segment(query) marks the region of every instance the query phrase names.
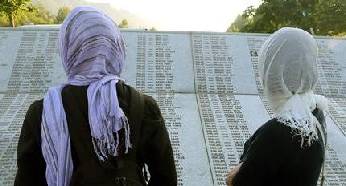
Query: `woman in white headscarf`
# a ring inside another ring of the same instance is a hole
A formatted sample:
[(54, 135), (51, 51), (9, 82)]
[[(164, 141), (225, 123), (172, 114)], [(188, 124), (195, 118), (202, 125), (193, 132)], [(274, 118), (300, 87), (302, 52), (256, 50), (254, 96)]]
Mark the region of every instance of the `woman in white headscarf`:
[(324, 113), (327, 108), (327, 101), (323, 96), (315, 95), (313, 91), (317, 81), (317, 69), (316, 65), (317, 55), (317, 45), (313, 37), (308, 33), (300, 29), (294, 28), (282, 28), (270, 36), (264, 44), (261, 49), (259, 57), (260, 74), (265, 96), (268, 98), (271, 107), (275, 114), (275, 117), (264, 124), (255, 133), (244, 145), (244, 153), (241, 158), (241, 162), (236, 168), (231, 171), (227, 180), (227, 185), (238, 186), (316, 186), (319, 175), (323, 166), (324, 159), (326, 138)]
[[(18, 145), (18, 169), (14, 185), (42, 185), (57, 186), (80, 185), (139, 185), (177, 185), (177, 180), (171, 144), (159, 109), (155, 101), (150, 97), (142, 94), (124, 83), (119, 77), (125, 61), (125, 45), (120, 32), (112, 19), (100, 11), (92, 7), (77, 7), (69, 14), (60, 28), (59, 45), (61, 59), (68, 78), (68, 82), (59, 86), (50, 88), (43, 100), (33, 102), (28, 111), (22, 129)], [(144, 164), (147, 164), (151, 177), (147, 180)]]

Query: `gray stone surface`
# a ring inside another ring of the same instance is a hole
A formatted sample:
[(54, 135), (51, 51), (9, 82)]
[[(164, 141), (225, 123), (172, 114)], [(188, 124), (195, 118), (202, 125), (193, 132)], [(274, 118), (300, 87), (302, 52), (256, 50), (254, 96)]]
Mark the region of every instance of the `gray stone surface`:
[[(259, 82), (257, 67), (257, 57), (259, 48), (268, 35), (250, 34), (234, 34), (203, 32), (161, 32), (127, 31), (123, 30), (123, 34), (127, 44), (127, 52), (126, 65), (122, 75), (126, 82), (145, 93), (153, 96), (157, 101), (164, 116), (173, 146), (179, 178), (179, 185), (195, 186), (224, 185), (225, 176), (230, 167), (236, 165), (242, 152), (243, 144), (246, 140), (257, 128), (271, 117), (272, 113), (262, 92), (262, 88)], [(27, 110), (29, 106), (34, 100), (42, 98), (49, 87), (66, 81), (56, 45), (58, 28), (42, 27), (12, 29), (0, 28), (0, 185), (13, 185), (16, 168), (16, 148), (21, 126)], [(328, 142), (326, 171), (327, 175), (327, 185), (346, 185), (346, 40), (324, 37), (316, 37), (320, 52), (318, 65), (320, 77), (316, 92), (326, 96), (331, 100), (330, 113), (327, 118), (328, 132)]]

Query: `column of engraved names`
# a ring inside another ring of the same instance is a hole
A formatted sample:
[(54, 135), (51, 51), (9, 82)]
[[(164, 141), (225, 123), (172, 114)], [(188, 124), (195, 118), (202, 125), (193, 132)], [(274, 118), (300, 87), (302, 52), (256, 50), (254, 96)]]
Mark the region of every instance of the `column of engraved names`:
[(216, 119), (213, 113), (211, 104), (208, 97), (208, 94), (198, 94), (198, 98), (199, 108), (201, 115), (201, 120), (203, 127), (206, 140), (206, 145), (207, 147), (210, 160), (213, 179), (214, 185), (224, 185), (224, 181), (218, 181), (217, 178), (221, 178), (222, 177), (226, 174), (222, 171), (227, 165), (223, 152), (221, 142), (219, 138), (219, 130), (218, 132), (215, 122), (216, 124)]
[(346, 135), (346, 98), (328, 98), (330, 102), (329, 112), (332, 116), (335, 122), (338, 126), (342, 132), (345, 137)]
[(17, 92), (21, 90), (22, 84), (28, 86), (27, 88), (29, 88), (29, 75), (26, 71), (28, 70), (26, 69), (31, 69), (32, 65), (29, 61), (30, 61), (30, 58), (33, 58), (32, 55), (34, 52), (34, 45), (36, 40), (37, 34), (36, 32), (24, 32), (22, 37), (15, 61), (15, 62), (13, 66), (11, 76), (8, 85), (8, 89), (12, 92)]
[[(8, 82), (2, 82), (1, 80), (6, 78), (7, 74), (8, 73), (4, 71), (8, 71), (8, 67), (10, 67), (10, 61), (7, 61), (9, 60), (4, 57), (6, 56), (1, 56), (2, 58), (0, 61), (0, 73), (1, 71), (0, 80), (0, 90), (1, 92), (6, 90), (7, 86), (7, 85), (4, 84)], [(13, 37), (11, 37), (11, 33), (10, 33), (7, 31), (0, 31), (0, 53), (5, 54), (7, 53), (8, 49), (8, 44), (13, 41), (11, 41)], [(1, 127), (1, 123), (0, 125)]]
[(336, 186), (342, 186), (346, 185), (346, 162), (342, 162), (338, 157), (337, 153), (332, 148), (328, 147), (327, 148), (327, 152), (325, 164), (326, 182), (327, 184), (325, 185)]
[(223, 146), (225, 149), (225, 154), (226, 162), (229, 163), (229, 166), (234, 166), (238, 164), (240, 157), (243, 152), (244, 143), (249, 139), (250, 135), (248, 127), (243, 115), (240, 104), (239, 100), (235, 99), (234, 95), (229, 94), (227, 95), (221, 94), (223, 95), (219, 95), (219, 104), (221, 104), (221, 108), (225, 118), (227, 122), (227, 126), (221, 129), (222, 139), (224, 144)]
[(173, 56), (175, 52), (170, 45), (169, 35), (163, 34), (138, 34), (137, 39), (137, 49), (136, 82), (136, 87), (140, 90), (147, 92), (173, 92), (173, 70), (174, 66)]
[(183, 168), (180, 162), (184, 159), (184, 155), (181, 153), (180, 146), (179, 131), (181, 127), (181, 116), (176, 112), (174, 103), (173, 76), (173, 56), (175, 52), (169, 44), (169, 35), (163, 34), (138, 34), (137, 39), (137, 59), (136, 88), (145, 92), (156, 93), (156, 99), (159, 105), (165, 119), (165, 123), (170, 135), (173, 151), (175, 158), (178, 177), (178, 185), (183, 185), (182, 174)]
[[(15, 95), (10, 93), (6, 93), (0, 100), (0, 119), (1, 117), (0, 124), (0, 128), (3, 128), (8, 126), (9, 125), (11, 121), (11, 117), (8, 117), (7, 114), (8, 108), (12, 102), (15, 97)], [(2, 147), (1, 144), (4, 144), (4, 141), (0, 141), (0, 149)], [(2, 133), (0, 133), (0, 137), (2, 137)]]
[(20, 94), (11, 94), (11, 99), (7, 94), (0, 100), (0, 104), (3, 103), (7, 106), (7, 110), (0, 116), (0, 121), (10, 121), (8, 127), (2, 128), (0, 130), (1, 137), (0, 149), (1, 147), (0, 154), (0, 163), (1, 167), (0, 178), (0, 185), (13, 185), (15, 175), (17, 168), (16, 160), (17, 156), (16, 150), (21, 128), (24, 120), (25, 114), (29, 106), (35, 98), (36, 100), (38, 95)]
[(243, 146), (245, 142), (250, 136), (248, 129), (241, 110), (239, 101), (232, 95), (199, 94), (198, 96), (201, 113), (202, 122), (203, 126), (210, 159), (214, 182), (217, 185), (225, 185), (225, 177), (229, 168), (238, 164), (240, 156), (243, 151)]
[[(227, 158), (230, 160), (234, 160), (234, 157), (238, 160), (243, 152), (243, 146), (247, 139), (249, 139), (250, 135), (250, 134), (247, 123), (244, 118), (239, 100), (238, 100), (233, 96), (235, 95), (220, 95), (219, 97), (223, 112), (227, 121), (227, 125), (231, 132), (230, 136), (225, 135), (232, 139), (233, 144), (227, 141), (225, 142), (225, 146), (228, 150), (228, 154)], [(237, 165), (238, 161), (234, 163), (234, 162), (230, 161), (232, 165)], [(230, 153), (231, 151), (232, 149), (232, 153)]]
[(346, 84), (345, 80), (342, 79), (342, 75), (344, 72), (341, 65), (340, 66), (336, 60), (336, 55), (337, 55), (333, 49), (328, 46), (328, 40), (323, 39), (319, 39), (318, 41), (317, 39), (318, 47), (318, 62), (317, 64), (319, 75), (318, 83), (315, 89), (315, 92), (328, 96), (333, 97), (345, 97), (346, 93)]
[[(16, 143), (18, 139), (19, 131), (15, 130), (20, 130), (16, 126), (16, 116), (19, 114), (20, 117), (20, 109), (25, 99), (25, 96), (14, 94), (5, 94), (3, 98), (0, 101), (6, 108), (2, 108), (5, 110), (0, 116), (0, 121), (6, 123), (6, 127), (0, 129), (0, 160), (1, 169), (0, 176), (0, 181), (1, 185), (8, 185), (13, 184), (14, 176), (13, 165), (16, 165), (16, 162), (14, 161), (16, 154)], [(23, 115), (19, 118), (23, 119)]]
[[(37, 84), (33, 84), (32, 91), (30, 92), (46, 92), (46, 91), (50, 86), (52, 82), (52, 77), (50, 77), (52, 74), (57, 73), (55, 68), (54, 67), (57, 62), (55, 56), (59, 55), (58, 54), (57, 39), (58, 41), (58, 32), (54, 31), (50, 31), (45, 34), (44, 36), (43, 34), (41, 38), (45, 38), (46, 41), (42, 47), (44, 47), (43, 53), (43, 57), (41, 56), (44, 60), (39, 61), (39, 64), (38, 61), (34, 63), (34, 68), (31, 75), (35, 77), (33, 81), (37, 82)], [(36, 77), (33, 75), (37, 74)], [(61, 65), (63, 64), (59, 64), (57, 65)]]
[[(342, 73), (344, 73), (342, 68), (336, 60), (336, 55), (335, 51), (328, 46), (328, 41), (323, 39), (317, 41), (319, 50), (318, 51), (318, 62), (317, 64), (319, 75), (318, 83), (315, 89), (315, 92), (321, 94), (334, 98), (338, 98), (342, 97), (345, 98), (346, 92), (346, 82), (342, 78)], [(339, 116), (335, 110), (337, 108), (331, 108), (331, 114), (335, 121), (335, 124), (339, 126), (339, 128), (343, 131), (344, 135), (346, 131), (346, 123), (341, 121)]]
[(138, 90), (143, 91), (145, 90), (145, 80), (146, 82), (145, 75), (146, 56), (146, 39), (145, 35), (141, 34), (138, 34), (137, 37), (137, 44), (136, 63), (136, 85), (135, 85)]
[(9, 82), (9, 91), (14, 92), (33, 92), (38, 93), (43, 92), (47, 90), (51, 81), (49, 75), (54, 71), (53, 67), (55, 62), (52, 56), (57, 54), (56, 44), (57, 36), (57, 32), (29, 31), (24, 31), (23, 34), (14, 65), (13, 64), (12, 73)]
[(221, 93), (229, 93), (234, 92), (234, 88), (232, 84), (232, 66), (233, 60), (231, 54), (231, 46), (227, 42), (226, 36), (220, 35), (222, 36), (216, 35), (202, 34), (196, 35), (192, 35), (193, 57), (195, 68), (196, 88), (198, 92)]
[(167, 35), (155, 35), (155, 61), (156, 67), (155, 65), (156, 75), (156, 88), (158, 92), (170, 92), (174, 91), (173, 88), (173, 67), (174, 69), (173, 62), (173, 56), (175, 52), (169, 44), (169, 36)]
[(180, 130), (182, 126), (181, 115), (175, 111), (179, 108), (177, 108), (174, 103), (174, 94), (170, 93), (159, 93), (157, 96), (157, 101), (161, 110), (163, 117), (165, 120), (165, 126), (166, 126), (169, 133), (170, 138), (173, 150), (178, 178), (178, 185), (180, 186), (184, 185), (184, 181), (182, 177), (184, 171), (181, 162), (185, 159), (185, 155), (181, 152), (180, 147), (180, 140), (179, 136), (181, 136)]
[(163, 115), (166, 121), (166, 126), (169, 132), (176, 164), (177, 173), (178, 177), (178, 185), (182, 186), (184, 182), (182, 179), (183, 172), (183, 168), (180, 162), (184, 160), (185, 158), (180, 149), (180, 137), (181, 121), (181, 117), (176, 111), (176, 107), (174, 103), (175, 97), (173, 86), (173, 56), (175, 52), (169, 44), (169, 36), (156, 34), (154, 38), (149, 38), (149, 45), (155, 47), (148, 53), (148, 58), (154, 62), (155, 66), (155, 87), (158, 94), (158, 98), (162, 110), (163, 108)]
[(247, 41), (248, 45), (251, 63), (254, 71), (255, 75), (256, 84), (260, 99), (261, 99), (267, 111), (270, 116), (273, 116), (273, 113), (270, 106), (268, 101), (266, 97), (264, 96), (263, 91), (263, 87), (262, 87), (259, 73), (258, 62), (259, 51), (262, 45), (266, 39), (266, 37), (260, 36), (256, 37), (248, 37)]

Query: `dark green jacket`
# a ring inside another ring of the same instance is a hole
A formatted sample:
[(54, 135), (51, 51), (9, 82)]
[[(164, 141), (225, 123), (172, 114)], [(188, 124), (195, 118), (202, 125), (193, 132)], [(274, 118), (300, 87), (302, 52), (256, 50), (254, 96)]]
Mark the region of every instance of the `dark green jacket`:
[[(172, 185), (177, 185), (177, 178), (170, 139), (160, 111), (154, 99), (148, 96), (141, 94), (134, 89), (120, 81), (116, 87), (120, 106), (123, 110), (129, 121), (131, 132), (131, 140), (133, 147), (128, 153), (119, 157), (112, 158), (105, 162), (100, 162), (95, 154), (93, 149), (88, 121), (87, 87), (75, 86), (68, 85), (62, 91), (62, 98), (63, 104), (66, 114), (68, 126), (70, 134), (72, 156), (74, 168), (71, 180), (71, 185), (81, 186), (84, 185), (103, 186), (128, 185), (145, 185), (145, 180), (146, 174), (143, 170), (144, 164), (147, 164), (150, 175), (150, 179), (148, 185), (167, 186)], [(15, 186), (35, 186), (46, 185), (45, 174), (45, 162), (42, 155), (41, 148), (41, 131), (40, 127), (43, 104), (42, 100), (33, 102), (26, 115), (22, 128), (17, 151), (17, 163), (18, 169), (15, 181)]]

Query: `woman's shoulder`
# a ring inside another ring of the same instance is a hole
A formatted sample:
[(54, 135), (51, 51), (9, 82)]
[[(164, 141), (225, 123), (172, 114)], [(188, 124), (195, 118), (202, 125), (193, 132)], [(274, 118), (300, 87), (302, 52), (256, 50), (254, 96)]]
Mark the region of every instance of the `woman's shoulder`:
[(39, 99), (41, 100), (37, 100), (33, 101), (33, 102), (29, 107), (27, 112), (26, 117), (30, 116), (30, 118), (33, 116), (39, 115), (39, 117), (42, 113), (43, 105), (43, 99)]
[(271, 143), (278, 143), (276, 144), (284, 143), (286, 140), (287, 144), (292, 138), (292, 132), (290, 128), (282, 123), (276, 118), (274, 118), (269, 120), (256, 130), (254, 134), (252, 135), (251, 140), (262, 140), (266, 141), (268, 140), (273, 142)]
[(150, 96), (144, 94), (145, 111), (145, 115), (144, 119), (148, 120), (152, 120), (160, 122), (164, 120), (162, 116), (162, 114), (159, 106), (154, 98)]
[(117, 93), (120, 95), (118, 96), (123, 98), (128, 97), (132, 97), (138, 95), (141, 97), (142, 97), (144, 106), (144, 119), (149, 120), (163, 120), (161, 112), (159, 107), (156, 101), (153, 97), (142, 92), (127, 84), (123, 81), (119, 81), (119, 82), (117, 85)]
[[(300, 148), (302, 139), (301, 135), (297, 134), (295, 129), (291, 127), (286, 125), (280, 121), (276, 118), (273, 118), (267, 122), (260, 128), (255, 132), (259, 133), (256, 135), (264, 135), (274, 139), (274, 138), (282, 143), (288, 148), (288, 146), (296, 147)], [(318, 143), (315, 143), (320, 146), (323, 144), (322, 139), (318, 138)]]
[(43, 106), (43, 99), (39, 100), (35, 100), (29, 107), (27, 111), (24, 119), (23, 124), (21, 128), (21, 135), (32, 136), (39, 138), (40, 134), (40, 128), (42, 119), (41, 118)]
[(273, 118), (269, 120), (256, 130), (255, 134), (257, 133), (270, 132), (279, 133), (281, 131), (287, 131), (288, 128), (276, 118)]
[(31, 128), (34, 127), (36, 126), (31, 126), (33, 124), (37, 124), (36, 123), (40, 124), (41, 122), (41, 118), (43, 107), (43, 99), (39, 99), (41, 100), (35, 100), (29, 107), (26, 113), (25, 120), (24, 124), (29, 125), (31, 125), (26, 127), (29, 127)]

